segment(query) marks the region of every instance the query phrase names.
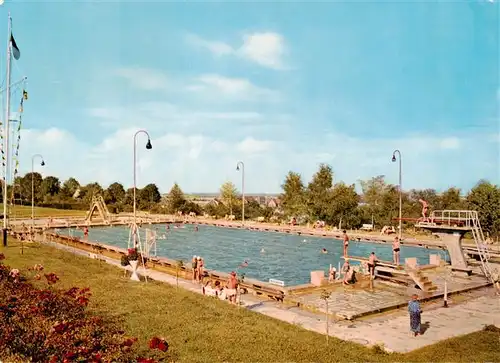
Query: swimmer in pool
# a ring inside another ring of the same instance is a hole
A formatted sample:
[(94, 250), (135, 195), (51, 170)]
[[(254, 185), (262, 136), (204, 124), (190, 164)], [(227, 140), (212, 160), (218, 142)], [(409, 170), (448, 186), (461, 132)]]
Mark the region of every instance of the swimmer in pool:
[(260, 252), (263, 253), (265, 253), (265, 249), (263, 247)]
[(325, 249), (327, 248), (323, 248), (321, 251), (321, 253), (326, 254), (329, 252)]

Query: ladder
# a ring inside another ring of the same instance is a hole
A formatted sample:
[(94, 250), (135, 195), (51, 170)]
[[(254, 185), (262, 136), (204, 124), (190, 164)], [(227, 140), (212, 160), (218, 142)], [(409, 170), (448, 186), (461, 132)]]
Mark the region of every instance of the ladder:
[(471, 221), (471, 231), (474, 238), (480, 259), (482, 267), (483, 272), (488, 281), (493, 282), (493, 276), (492, 269), (489, 263), (490, 257), (490, 252), (486, 245), (484, 236), (478, 216), (477, 211), (471, 211), (469, 216)]
[(101, 195), (97, 195), (92, 198), (92, 203), (89, 211), (87, 215), (86, 220), (90, 222), (92, 218), (93, 214), (96, 208), (104, 222), (108, 223), (110, 219), (110, 214), (102, 196)]

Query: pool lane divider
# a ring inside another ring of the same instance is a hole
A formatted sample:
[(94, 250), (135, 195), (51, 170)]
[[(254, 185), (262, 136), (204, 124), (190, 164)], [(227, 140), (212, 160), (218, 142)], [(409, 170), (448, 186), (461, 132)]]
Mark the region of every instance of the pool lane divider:
[[(57, 243), (90, 253), (92, 257), (97, 258), (101, 255), (119, 261), (121, 257), (127, 254), (127, 249), (95, 242), (83, 240), (77, 237), (66, 236), (53, 233), (45, 233), (45, 240), (53, 243)], [(282, 302), (288, 294), (289, 288), (279, 286), (249, 278), (245, 278), (243, 282), (240, 284), (242, 288), (259, 296)], [(192, 269), (188, 266), (177, 267), (177, 261), (165, 257), (145, 258), (146, 268), (169, 274), (173, 276), (178, 272), (180, 277), (187, 280), (191, 280)], [(229, 274), (213, 270), (206, 270), (204, 273), (204, 278), (208, 278), (213, 282), (218, 281), (223, 285), (229, 280)]]

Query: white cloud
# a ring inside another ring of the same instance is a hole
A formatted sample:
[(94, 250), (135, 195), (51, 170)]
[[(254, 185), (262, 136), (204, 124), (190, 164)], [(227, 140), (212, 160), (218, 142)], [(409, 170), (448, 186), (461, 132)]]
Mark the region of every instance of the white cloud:
[(96, 120), (100, 126), (116, 129), (118, 126), (123, 128), (134, 125), (139, 121), (147, 123), (151, 128), (159, 127), (163, 129), (166, 122), (172, 127), (194, 127), (215, 126), (223, 124), (243, 124), (254, 125), (257, 123), (261, 123), (266, 120), (266, 115), (252, 111), (227, 111), (214, 109), (213, 111), (208, 111), (193, 109), (179, 107), (166, 102), (145, 102), (120, 106), (111, 106), (91, 108), (87, 110), (87, 114)]
[(272, 148), (272, 142), (264, 140), (257, 140), (252, 137), (246, 138), (237, 145), (238, 150), (244, 153), (249, 155), (258, 154), (268, 151)]
[[(287, 137), (287, 142), (272, 135), (267, 138), (250, 135), (243, 137), (234, 137), (229, 133), (212, 136), (199, 132), (194, 128), (184, 131), (173, 132), (163, 127), (153, 131), (146, 125), (141, 125), (150, 131), (153, 146), (152, 150), (145, 150), (146, 136), (139, 134), (137, 142), (138, 178), (139, 186), (154, 182), (166, 193), (176, 180), (186, 192), (215, 192), (224, 181), (231, 180), (238, 185), (241, 176), (234, 171), (237, 160), (244, 160), (246, 169), (246, 183), (248, 192), (278, 192), (287, 172), (293, 170), (301, 173), (306, 183), (316, 170), (319, 163), (326, 162), (333, 166), (336, 180), (354, 183), (360, 178), (366, 179), (379, 174), (386, 175), (388, 182), (397, 183), (398, 173), (398, 163), (391, 163), (393, 149), (400, 149), (402, 154), (404, 188), (442, 188), (453, 185), (461, 186), (466, 185), (471, 186), (481, 178), (497, 181), (500, 170), (498, 156), (491, 152), (491, 144), (480, 144), (481, 137), (468, 135), (467, 139), (459, 138), (460, 148), (454, 150), (454, 155), (451, 159), (449, 151), (441, 146), (453, 144), (448, 139), (455, 136), (440, 137), (425, 135), (369, 140), (339, 133), (331, 134), (317, 133), (313, 139), (306, 139), (298, 135)], [(96, 181), (106, 185), (118, 180), (127, 187), (132, 186), (133, 135), (139, 126), (131, 125), (106, 136), (93, 145), (87, 142), (83, 136), (77, 137), (66, 131), (55, 128), (44, 130), (24, 130), (22, 135), (21, 156), (21, 174), (31, 170), (31, 155), (41, 153), (46, 161), (46, 167), (35, 166), (44, 175), (55, 175), (63, 179), (73, 176), (85, 183)]]
[(460, 146), (460, 140), (456, 137), (449, 137), (441, 140), (440, 145), (442, 149), (447, 149), (451, 150), (458, 149)]
[(195, 46), (208, 49), (211, 53), (217, 56), (228, 55), (234, 52), (233, 48), (227, 44), (223, 42), (213, 41), (208, 41), (196, 35), (192, 34), (188, 34), (186, 37), (186, 41), (191, 44)]
[(265, 98), (270, 99), (276, 99), (278, 95), (275, 91), (265, 88), (259, 87), (250, 82), (249, 80), (241, 78), (232, 78), (226, 77), (216, 74), (205, 74), (195, 79), (195, 82), (190, 89), (196, 92), (203, 92), (208, 95), (218, 98), (230, 96), (231, 97), (246, 99)]
[(262, 66), (274, 69), (284, 69), (284, 60), (283, 60), (286, 50), (283, 36), (279, 34), (270, 32), (264, 33), (256, 33), (244, 36), (244, 43), (238, 51), (239, 54), (243, 57), (253, 61)]
[(233, 47), (226, 43), (219, 41), (210, 41), (202, 38), (196, 35), (189, 34), (186, 38), (189, 43), (196, 47), (206, 49), (216, 56), (234, 55), (258, 64), (264, 67), (279, 70), (287, 69), (285, 58), (288, 52), (285, 43), (285, 39), (281, 34), (274, 32), (255, 32), (257, 33), (246, 34), (243, 36), (242, 43), (239, 47)]
[(146, 68), (136, 67), (123, 67), (115, 70), (114, 73), (117, 76), (124, 79), (132, 85), (133, 87), (144, 90), (163, 90), (167, 89), (169, 85), (169, 81), (163, 72)]

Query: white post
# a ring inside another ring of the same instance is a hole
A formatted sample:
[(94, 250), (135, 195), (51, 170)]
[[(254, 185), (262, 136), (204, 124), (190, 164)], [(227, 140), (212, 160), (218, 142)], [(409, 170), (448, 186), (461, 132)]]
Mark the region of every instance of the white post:
[(392, 161), (395, 162), (396, 160), (396, 153), (398, 154), (399, 168), (399, 231), (398, 236), (399, 234), (399, 240), (401, 240), (402, 236), (402, 162), (401, 153), (397, 148), (393, 153)]
[(9, 165), (9, 135), (10, 113), (10, 93), (11, 71), (11, 52), (12, 48), (11, 37), (11, 18), (9, 12), (8, 19), (8, 33), (7, 58), (6, 92), (6, 98), (4, 128), (4, 153), (5, 161), (4, 174), (3, 197), (3, 245), (7, 247), (7, 235), (8, 221), (7, 217), (8, 195), (7, 191), (8, 185), (8, 176), (10, 172)]
[(445, 280), (444, 285), (444, 305), (442, 306), (447, 307), (448, 307), (447, 294), (448, 294), (447, 287), (447, 280)]
[(34, 233), (34, 161), (37, 156), (41, 158), (42, 159), (41, 166), (44, 166), (44, 163), (43, 156), (39, 154), (36, 154), (32, 156), (32, 162), (31, 175), (32, 179), (31, 188), (32, 197), (31, 210), (32, 230)]
[[(146, 149), (151, 149), (152, 147), (150, 140), (150, 136), (148, 132), (145, 130), (138, 130), (134, 135), (133, 159), (133, 219), (134, 227), (136, 224), (136, 183), (137, 185), (136, 176), (136, 162), (137, 156), (136, 158), (137, 140), (137, 136), (139, 133), (143, 133), (147, 135), (148, 139), (148, 141), (146, 145)], [(136, 247), (136, 243), (134, 241), (134, 247)]]
[(237, 169), (238, 171), (241, 165), (242, 177), (242, 225), (244, 225), (245, 219), (245, 174), (245, 166), (243, 162), (241, 161), (240, 160), (237, 164)]

